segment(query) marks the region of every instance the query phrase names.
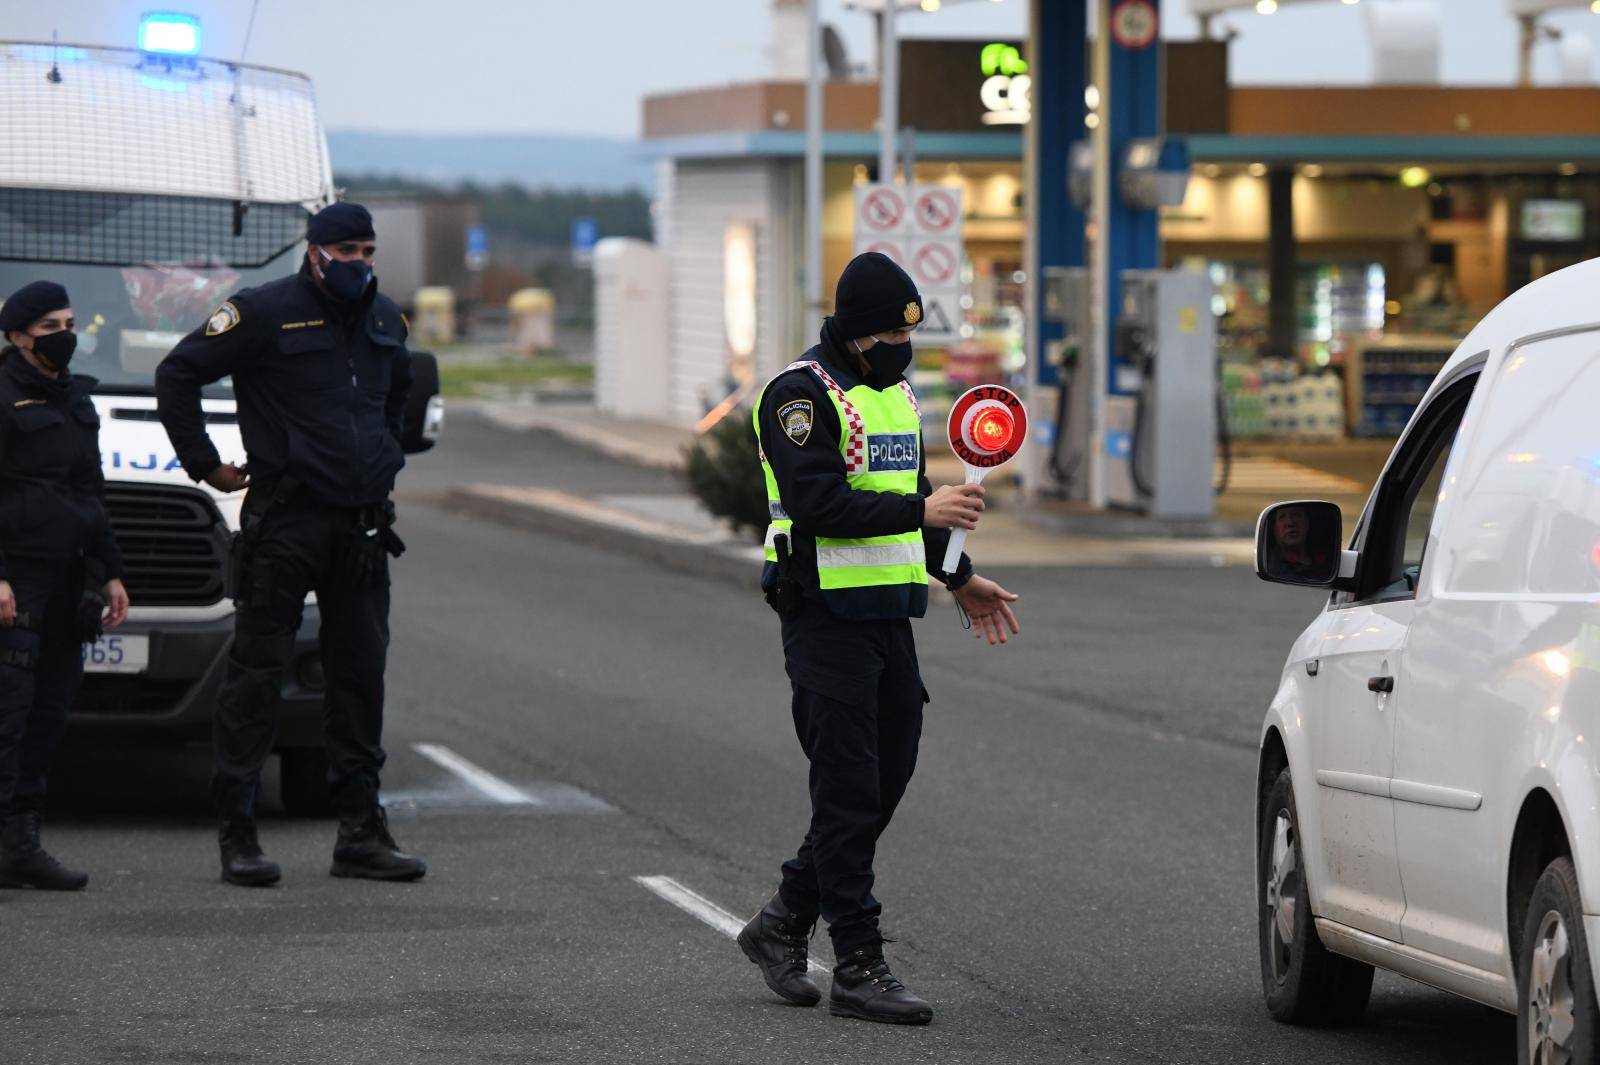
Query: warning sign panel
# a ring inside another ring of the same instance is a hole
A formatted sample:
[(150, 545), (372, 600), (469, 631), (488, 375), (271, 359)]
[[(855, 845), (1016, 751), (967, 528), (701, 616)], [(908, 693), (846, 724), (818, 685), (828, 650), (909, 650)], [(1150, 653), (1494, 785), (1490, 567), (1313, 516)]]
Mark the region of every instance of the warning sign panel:
[(920, 290), (960, 285), (961, 246), (951, 241), (936, 240), (919, 242), (912, 245), (908, 263), (903, 263)]
[(856, 230), (858, 243), (865, 237), (903, 234), (906, 229), (907, 218), (905, 190), (895, 185), (865, 184), (856, 186)]
[(961, 190), (940, 186), (917, 186), (914, 193), (912, 218), (914, 230), (918, 234), (937, 237), (959, 237), (962, 217), (962, 201)]
[(872, 252), (883, 254), (904, 268), (908, 260), (905, 242), (899, 239), (877, 239), (871, 241), (863, 247), (858, 248), (857, 254)]
[(911, 275), (922, 299), (924, 316), (913, 337), (918, 344), (943, 348), (962, 340), (963, 197), (961, 189), (938, 185), (860, 184), (855, 188), (854, 253), (879, 252), (891, 258)]
[(933, 290), (920, 289), (924, 313), (923, 321), (912, 336), (913, 342), (926, 347), (945, 347), (960, 341), (963, 316), (961, 306), (961, 292), (959, 288)]

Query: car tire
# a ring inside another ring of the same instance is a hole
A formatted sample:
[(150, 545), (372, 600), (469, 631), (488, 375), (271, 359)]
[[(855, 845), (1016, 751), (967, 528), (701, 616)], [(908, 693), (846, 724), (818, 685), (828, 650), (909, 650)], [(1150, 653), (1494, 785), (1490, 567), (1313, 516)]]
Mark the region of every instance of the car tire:
[(1570, 857), (1560, 857), (1547, 866), (1534, 887), (1524, 923), (1517, 966), (1519, 996), (1517, 1037), (1519, 1062), (1523, 1065), (1555, 1065), (1597, 1061), (1597, 1036), (1600, 1026), (1576, 872)]
[(1286, 768), (1273, 782), (1263, 803), (1258, 858), (1258, 917), (1263, 989), (1268, 1011), (1281, 1022), (1299, 1025), (1338, 1024), (1358, 1020), (1366, 1008), (1374, 975), (1373, 967), (1328, 951), (1318, 937), (1310, 905), (1290, 772)]
[(296, 817), (326, 817), (332, 814), (332, 796), (328, 778), (329, 762), (324, 748), (287, 748), (280, 753), (280, 780), (282, 801), (288, 813)]

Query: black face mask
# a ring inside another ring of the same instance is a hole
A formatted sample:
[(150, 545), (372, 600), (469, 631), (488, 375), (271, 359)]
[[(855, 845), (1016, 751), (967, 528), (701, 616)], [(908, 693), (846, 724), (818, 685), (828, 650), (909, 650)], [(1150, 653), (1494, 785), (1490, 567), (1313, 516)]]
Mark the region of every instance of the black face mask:
[(908, 340), (900, 343), (888, 343), (880, 341), (863, 351), (856, 341), (857, 351), (866, 362), (872, 377), (877, 381), (885, 384), (893, 382), (902, 377), (911, 364), (913, 356), (912, 343)]
[(324, 286), (333, 298), (342, 301), (350, 301), (358, 299), (364, 294), (372, 278), (372, 267), (363, 260), (342, 261), (333, 259), (324, 252), (322, 269)]
[(33, 338), (33, 353), (58, 373), (66, 372), (75, 351), (77, 338), (75, 333), (69, 330), (63, 330)]

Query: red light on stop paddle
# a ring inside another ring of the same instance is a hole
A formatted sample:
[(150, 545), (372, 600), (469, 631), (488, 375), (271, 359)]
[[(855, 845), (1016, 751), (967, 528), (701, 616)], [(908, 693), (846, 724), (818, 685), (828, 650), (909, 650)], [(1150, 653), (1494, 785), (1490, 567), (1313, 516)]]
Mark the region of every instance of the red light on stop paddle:
[(991, 453), (1000, 451), (1008, 445), (1013, 437), (1015, 426), (1012, 417), (1001, 408), (992, 408), (980, 412), (974, 421), (971, 432), (974, 443), (982, 450)]

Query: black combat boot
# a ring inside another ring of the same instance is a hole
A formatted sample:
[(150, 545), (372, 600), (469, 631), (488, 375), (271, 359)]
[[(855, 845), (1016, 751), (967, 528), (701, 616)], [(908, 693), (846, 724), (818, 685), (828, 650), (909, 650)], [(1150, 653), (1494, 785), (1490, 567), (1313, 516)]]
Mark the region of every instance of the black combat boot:
[(222, 881), (240, 886), (263, 887), (276, 883), (281, 877), (280, 867), (265, 857), (259, 844), (254, 821), (247, 819), (223, 821), (219, 831)]
[(920, 1025), (929, 1023), (934, 1015), (931, 1006), (910, 992), (890, 971), (879, 943), (850, 951), (835, 968), (830, 998), (830, 1014), (886, 1023)]
[(760, 967), (766, 984), (778, 996), (795, 1005), (812, 1006), (820, 1001), (821, 991), (808, 974), (808, 939), (815, 922), (808, 923), (788, 910), (776, 893), (739, 933), (736, 940), (745, 955)]
[(11, 815), (0, 832), (0, 888), (16, 888), (31, 887), (44, 890), (79, 890), (87, 885), (88, 874), (64, 867), (40, 846), (40, 816), (38, 812), (29, 811)]
[(361, 818), (342, 818), (330, 872), (335, 877), (362, 878), (396, 881), (412, 881), (422, 878), (426, 872), (426, 864), (421, 859), (402, 852), (388, 830), (386, 813), (382, 805), (375, 805)]

